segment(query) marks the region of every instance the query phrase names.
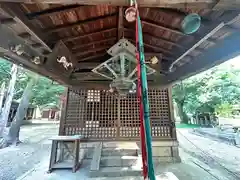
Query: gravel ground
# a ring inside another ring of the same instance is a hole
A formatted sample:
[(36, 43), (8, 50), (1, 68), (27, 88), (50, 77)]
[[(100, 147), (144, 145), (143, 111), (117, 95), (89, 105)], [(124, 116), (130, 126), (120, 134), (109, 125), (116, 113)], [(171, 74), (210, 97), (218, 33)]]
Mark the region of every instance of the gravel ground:
[[(191, 130), (183, 129), (177, 129), (178, 138), (180, 145), (180, 151), (183, 151), (188, 154), (193, 163), (200, 167), (213, 176), (217, 180), (240, 180), (240, 169), (239, 171), (240, 163), (240, 148), (236, 147), (207, 138), (190, 133)], [(52, 124), (43, 124), (41, 125), (26, 125), (22, 127), (21, 131), (20, 138), (23, 143), (16, 147), (11, 147), (5, 148), (0, 150), (0, 180), (14, 180), (35, 166), (41, 161), (45, 158), (49, 156), (50, 152), (50, 144), (51, 142), (47, 139), (52, 136), (57, 134), (58, 129), (58, 125)]]
[[(191, 133), (192, 130), (182, 129), (178, 129), (177, 131), (179, 143), (180, 143), (180, 148), (184, 151), (188, 153), (190, 155), (196, 158), (202, 163), (204, 167), (207, 167), (207, 171), (213, 171), (213, 175), (215, 175), (216, 179), (220, 179), (239, 180), (240, 178), (240, 148), (223, 143), (224, 142), (215, 141), (211, 139), (196, 135)], [(217, 173), (215, 172), (220, 172), (221, 174)]]
[(0, 149), (0, 180), (16, 180), (16, 178), (20, 176), (32, 168), (43, 159), (43, 157), (49, 156), (50, 152), (50, 144), (51, 142), (47, 139), (50, 137), (57, 134), (58, 129), (58, 125), (54, 124), (40, 124), (36, 125), (24, 125), (21, 129), (20, 136), (21, 144), (17, 146), (13, 146), (2, 149)]

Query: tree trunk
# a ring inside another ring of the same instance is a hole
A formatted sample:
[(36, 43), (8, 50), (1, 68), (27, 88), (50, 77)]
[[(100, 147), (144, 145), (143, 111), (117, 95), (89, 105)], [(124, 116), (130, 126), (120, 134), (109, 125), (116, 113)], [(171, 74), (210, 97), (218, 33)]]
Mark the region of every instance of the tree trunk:
[(22, 124), (28, 108), (29, 102), (31, 98), (32, 89), (34, 84), (35, 84), (35, 80), (33, 77), (28, 83), (26, 88), (25, 89), (22, 97), (20, 102), (14, 119), (11, 125), (10, 129), (8, 133), (7, 140), (7, 144), (19, 143), (19, 137), (20, 127)]
[(5, 83), (6, 82), (2, 83), (0, 93), (0, 117), (2, 113), (2, 108), (4, 96), (5, 90)]
[(181, 121), (181, 123), (188, 124), (188, 117), (183, 108), (184, 102), (185, 101), (176, 101), (178, 110), (178, 113), (180, 117)]
[(0, 117), (0, 136), (3, 136), (3, 132), (5, 127), (6, 127), (8, 120), (10, 110), (12, 102), (12, 101), (14, 94), (14, 87), (16, 82), (17, 76), (17, 72), (18, 68), (17, 65), (13, 64), (12, 66), (11, 73), (12, 75), (11, 80), (10, 80), (7, 94), (4, 107)]

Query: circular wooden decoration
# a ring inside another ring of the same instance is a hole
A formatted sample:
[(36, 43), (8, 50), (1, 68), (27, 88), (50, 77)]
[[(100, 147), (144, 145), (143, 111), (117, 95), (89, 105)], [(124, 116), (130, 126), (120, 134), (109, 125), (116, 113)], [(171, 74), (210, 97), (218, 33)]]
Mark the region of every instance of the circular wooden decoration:
[(129, 7), (131, 8), (126, 9), (125, 13), (125, 17), (128, 22), (134, 22), (136, 19), (136, 9), (133, 7)]

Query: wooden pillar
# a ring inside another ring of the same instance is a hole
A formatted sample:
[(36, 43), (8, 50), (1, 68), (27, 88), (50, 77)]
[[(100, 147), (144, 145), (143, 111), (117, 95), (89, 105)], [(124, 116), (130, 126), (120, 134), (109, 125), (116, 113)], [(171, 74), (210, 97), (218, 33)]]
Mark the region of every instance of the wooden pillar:
[(169, 103), (168, 101), (169, 105), (169, 116), (171, 124), (172, 124), (171, 129), (172, 133), (170, 134), (172, 134), (172, 138), (175, 139), (177, 139), (176, 132), (175, 120), (174, 113), (173, 101), (172, 96), (172, 86), (168, 87), (168, 99)]
[(64, 125), (66, 121), (67, 112), (69, 95), (69, 88), (65, 88), (64, 97), (65, 97), (62, 103), (61, 114), (60, 120), (59, 135), (64, 135), (65, 131), (64, 133)]

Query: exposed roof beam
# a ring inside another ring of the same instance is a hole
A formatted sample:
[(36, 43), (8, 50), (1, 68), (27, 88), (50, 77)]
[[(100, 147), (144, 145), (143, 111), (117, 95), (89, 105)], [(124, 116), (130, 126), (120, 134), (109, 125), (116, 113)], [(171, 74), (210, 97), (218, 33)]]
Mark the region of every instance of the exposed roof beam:
[(54, 15), (65, 12), (73, 11), (79, 9), (79, 7), (81, 7), (84, 5), (73, 4), (71, 5), (61, 6), (59, 7), (48, 9), (41, 11), (30, 13), (26, 14), (26, 15), (30, 20), (33, 19), (41, 17), (45, 17), (47, 16)]
[(83, 80), (87, 81), (88, 80), (106, 80), (104, 79), (108, 80), (106, 78), (96, 73), (92, 72), (91, 73), (91, 69), (90, 72), (75, 72), (71, 75), (71, 79)]
[(215, 10), (223, 10), (221, 9), (228, 10), (239, 10), (240, 4), (240, 2), (238, 1), (232, 1), (231, 3), (227, 0), (218, 0), (217, 4), (212, 8)]
[(102, 47), (90, 49), (86, 51), (79, 52), (74, 54), (76, 57), (90, 53), (95, 52), (102, 51), (111, 47), (107, 46), (102, 46)]
[(118, 14), (119, 12), (118, 17), (118, 40), (120, 40), (123, 36), (124, 29), (122, 28), (124, 28), (123, 25), (123, 7), (121, 7), (123, 6), (119, 7), (119, 11)]
[(105, 53), (97, 54), (93, 56), (85, 57), (87, 58), (82, 58), (78, 60), (79, 63), (85, 61), (93, 59), (99, 57), (101, 57), (107, 54), (106, 51)]
[(147, 25), (157, 28), (164, 30), (169, 31), (176, 34), (183, 36), (192, 37), (191, 35), (188, 35), (179, 30), (166, 27), (161, 25), (156, 22), (155, 22), (148, 20), (142, 20), (143, 25)]
[(102, 40), (96, 41), (92, 41), (89, 43), (85, 44), (77, 45), (72, 48), (72, 50), (75, 50), (83, 48), (87, 46), (94, 45), (101, 43), (112, 41), (116, 40), (118, 38), (114, 37), (109, 37), (111, 38), (106, 38)]
[[(230, 25), (240, 18), (240, 16), (239, 12), (236, 12), (237, 14), (234, 13), (223, 17), (222, 22), (217, 25), (215, 25), (215, 23), (209, 27), (209, 32), (206, 34), (201, 36), (196, 39), (197, 42), (194, 42), (194, 44), (189, 44), (189, 48), (188, 46), (181, 55), (173, 62), (171, 64), (169, 68), (170, 72), (173, 69), (174, 65), (178, 63), (180, 61), (192, 51), (196, 50), (202, 43), (210, 38), (217, 32), (225, 26), (228, 25)], [(202, 50), (197, 50), (200, 51)]]
[[(206, 8), (215, 3), (217, 1), (213, 0), (170, 0), (172, 1), (166, 0), (150, 0), (144, 1), (146, 0), (140, 0), (137, 4), (141, 7), (157, 7), (174, 8), (172, 7), (179, 8), (194, 7), (199, 9), (200, 8)], [(41, 3), (64, 4), (75, 4), (79, 3), (89, 5), (109, 4), (116, 6), (129, 6), (129, 1), (123, 0), (114, 0), (116, 1), (110, 0), (90, 0), (92, 1), (86, 0), (80, 0), (82, 1), (76, 0), (41, 0)], [(2, 1), (17, 2), (34, 3), (35, 0), (0, 0)]]
[(100, 64), (102, 63), (100, 62), (79, 62), (75, 68), (78, 69), (92, 69), (96, 67)]
[(165, 81), (165, 84), (169, 84), (174, 82), (178, 80), (184, 79), (206, 70), (221, 63), (239, 55), (240, 55), (240, 50), (239, 46), (240, 38), (240, 32), (237, 32), (230, 35), (224, 39), (219, 41), (216, 45), (209, 48), (200, 56), (198, 56), (189, 63), (186, 64), (178, 68), (173, 72), (166, 76), (167, 81)]
[[(143, 33), (144, 37), (148, 37), (156, 39), (159, 41), (163, 41), (161, 42), (166, 43), (174, 46), (180, 48), (185, 48), (181, 45), (180, 45), (176, 42), (171, 41), (163, 38), (161, 37), (154, 36), (148, 33), (144, 32)], [(135, 30), (127, 28), (124, 28), (125, 31), (127, 31), (135, 33)]]
[(103, 20), (116, 16), (117, 14), (115, 11), (114, 13), (102, 16), (95, 17), (90, 19), (82, 20), (75, 22), (70, 24), (57, 26), (53, 28), (49, 29), (45, 29), (44, 32), (49, 33), (47, 34), (52, 33), (59, 31), (60, 31), (71, 28), (77, 27), (81, 25), (86, 24), (97, 21), (102, 20)]
[[(79, 58), (78, 57), (79, 61), (77, 62), (81, 63), (83, 59), (84, 62), (86, 58), (86, 61), (87, 60), (92, 59), (98, 57), (100, 57), (104, 55), (107, 55), (107, 52), (103, 53), (99, 53), (93, 56), (89, 56), (89, 57), (81, 59)], [(154, 53), (150, 52), (152, 53), (147, 52), (143, 53), (145, 54), (145, 57), (146, 59), (153, 56), (162, 57), (163, 57), (163, 55), (161, 53), (157, 53), (153, 52)], [(174, 58), (166, 57), (164, 56), (164, 58), (162, 59), (164, 59), (172, 61), (173, 59)]]
[(12, 16), (15, 21), (23, 26), (28, 33), (36, 39), (42, 44), (44, 48), (50, 52), (52, 51), (51, 49), (44, 41), (46, 38), (46, 36), (40, 31), (36, 28), (29, 22), (27, 17), (26, 17), (24, 13), (18, 4), (14, 3), (1, 3), (1, 8), (10, 15)]
[[(144, 42), (144, 46), (149, 47), (153, 49), (155, 49), (163, 53), (166, 53), (172, 55), (173, 53), (172, 52), (157, 46), (152, 45), (145, 43)], [(135, 43), (135, 40), (134, 40), (130, 38), (127, 39), (129, 40), (134, 43)]]
[(118, 28), (111, 28), (109, 29), (101, 30), (94, 32), (90, 33), (77, 36), (66, 37), (66, 38), (61, 39), (62, 41), (67, 42), (75, 40), (82, 38), (83, 38), (99, 34), (101, 33), (110, 32), (117, 29)]
[(0, 19), (0, 23), (5, 25), (9, 25), (16, 24), (16, 21), (12, 18), (3, 18), (5, 19)]
[(30, 45), (34, 48), (39, 48), (43, 47), (41, 43), (35, 43)]

